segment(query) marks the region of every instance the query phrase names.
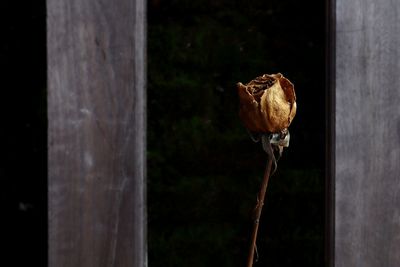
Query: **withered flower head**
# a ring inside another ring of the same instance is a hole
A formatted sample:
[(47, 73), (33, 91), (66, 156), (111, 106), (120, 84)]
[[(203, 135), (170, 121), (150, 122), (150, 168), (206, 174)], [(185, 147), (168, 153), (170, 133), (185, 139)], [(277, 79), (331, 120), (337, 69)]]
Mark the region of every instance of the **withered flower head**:
[(256, 78), (245, 85), (239, 82), (237, 86), (240, 102), (240, 110), (239, 114), (241, 119), (247, 128), (252, 132), (265, 133), (276, 133), (288, 128), (296, 113), (296, 97), (293, 84), (281, 74), (279, 73), (270, 75), (265, 74)]

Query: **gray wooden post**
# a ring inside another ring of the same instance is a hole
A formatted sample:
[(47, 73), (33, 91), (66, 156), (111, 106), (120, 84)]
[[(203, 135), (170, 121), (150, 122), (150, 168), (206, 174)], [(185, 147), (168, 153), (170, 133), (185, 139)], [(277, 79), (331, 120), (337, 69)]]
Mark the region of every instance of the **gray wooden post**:
[(335, 267), (400, 267), (400, 1), (378, 0), (336, 0), (336, 72), (335, 125), (336, 129), (335, 140), (335, 241), (334, 253)]
[(48, 157), (49, 259), (49, 267), (88, 267), (111, 266), (137, 267), (146, 266), (145, 166), (145, 0), (47, 0), (48, 52)]

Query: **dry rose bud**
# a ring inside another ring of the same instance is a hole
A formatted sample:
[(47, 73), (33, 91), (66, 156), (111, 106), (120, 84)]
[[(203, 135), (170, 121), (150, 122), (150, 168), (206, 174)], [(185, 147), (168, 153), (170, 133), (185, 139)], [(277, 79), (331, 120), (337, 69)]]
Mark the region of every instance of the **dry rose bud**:
[(256, 78), (245, 85), (239, 82), (237, 86), (240, 102), (240, 110), (239, 115), (245, 126), (252, 132), (265, 133), (276, 133), (288, 128), (296, 113), (296, 97), (293, 84), (281, 74), (281, 73), (269, 75), (265, 74)]

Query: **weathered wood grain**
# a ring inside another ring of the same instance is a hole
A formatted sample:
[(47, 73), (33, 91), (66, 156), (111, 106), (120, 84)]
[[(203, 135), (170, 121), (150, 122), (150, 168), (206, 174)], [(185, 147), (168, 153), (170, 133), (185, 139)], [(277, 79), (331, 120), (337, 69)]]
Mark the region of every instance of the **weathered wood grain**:
[(53, 267), (146, 266), (145, 168), (145, 0), (119, 0), (115, 1), (99, 0), (47, 0), (48, 52), (48, 134), (49, 234), (49, 266)]
[(384, 0), (336, 0), (336, 123), (335, 214), (335, 267), (400, 267), (400, 91), (400, 2)]

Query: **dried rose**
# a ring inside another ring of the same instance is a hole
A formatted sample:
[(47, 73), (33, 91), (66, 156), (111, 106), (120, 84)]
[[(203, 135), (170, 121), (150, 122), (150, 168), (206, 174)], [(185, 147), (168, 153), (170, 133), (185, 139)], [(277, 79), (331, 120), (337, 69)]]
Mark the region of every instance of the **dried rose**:
[(293, 84), (281, 74), (281, 73), (269, 75), (265, 74), (256, 78), (245, 85), (239, 82), (237, 86), (240, 102), (240, 109), (239, 116), (247, 128), (252, 132), (265, 133), (276, 133), (288, 128), (296, 113), (296, 97)]

